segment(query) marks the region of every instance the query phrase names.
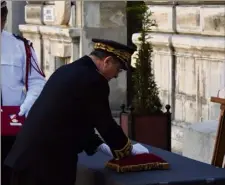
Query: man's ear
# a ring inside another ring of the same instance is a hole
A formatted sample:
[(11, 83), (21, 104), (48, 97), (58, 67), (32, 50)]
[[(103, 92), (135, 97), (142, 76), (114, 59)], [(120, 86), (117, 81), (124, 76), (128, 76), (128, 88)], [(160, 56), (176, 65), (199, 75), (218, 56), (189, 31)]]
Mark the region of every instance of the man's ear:
[(109, 56), (104, 59), (106, 63), (108, 63), (112, 61), (113, 59), (113, 57), (111, 56)]
[(112, 57), (110, 56), (104, 58), (104, 63), (107, 64), (112, 60)]

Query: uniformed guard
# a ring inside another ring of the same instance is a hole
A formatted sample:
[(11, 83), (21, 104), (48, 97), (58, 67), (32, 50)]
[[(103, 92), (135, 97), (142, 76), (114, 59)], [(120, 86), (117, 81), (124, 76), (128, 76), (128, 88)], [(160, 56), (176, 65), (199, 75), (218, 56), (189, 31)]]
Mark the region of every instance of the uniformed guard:
[[(30, 42), (25, 39), (21, 37), (16, 36), (10, 33), (3, 30), (6, 22), (7, 18), (8, 11), (6, 1), (1, 1), (1, 107), (8, 106), (18, 106), (19, 112), (18, 110), (19, 116), (27, 116), (28, 113), (31, 107), (39, 95), (45, 84), (45, 79), (42, 72), (39, 68), (37, 64), (37, 59), (34, 51), (32, 47)], [(1, 131), (1, 141), (2, 145), (1, 149), (2, 169), (2, 184), (7, 185), (7, 173), (7, 169), (3, 168), (4, 160), (12, 146), (15, 140), (15, 135), (2, 135), (3, 129)], [(30, 56), (29, 58), (26, 51), (30, 51)]]
[[(12, 179), (13, 185), (40, 185), (74, 185), (76, 178), (76, 166), (78, 158), (78, 154), (84, 151), (89, 155), (93, 155), (96, 151), (101, 151), (118, 159), (134, 154), (147, 152), (133, 147), (130, 141), (123, 132), (121, 128), (115, 121), (112, 116), (109, 104), (109, 86), (108, 81), (117, 76), (120, 71), (127, 68), (134, 50), (117, 42), (105, 40), (93, 39), (94, 45), (94, 49), (89, 56), (86, 55), (72, 63), (65, 65), (59, 68), (51, 75), (39, 97), (32, 108), (21, 130), (11, 151), (5, 161), (5, 164), (12, 168)], [(101, 134), (101, 138), (96, 134), (94, 128)]]

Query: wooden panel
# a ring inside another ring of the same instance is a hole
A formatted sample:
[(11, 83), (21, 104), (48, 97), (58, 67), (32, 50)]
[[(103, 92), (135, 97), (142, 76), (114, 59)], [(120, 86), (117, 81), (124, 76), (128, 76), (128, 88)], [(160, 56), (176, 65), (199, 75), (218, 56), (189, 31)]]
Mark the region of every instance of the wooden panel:
[(216, 97), (212, 97), (211, 100), (211, 102), (217, 103), (221, 104), (221, 110), (219, 122), (219, 127), (217, 133), (216, 142), (215, 144), (213, 156), (211, 164), (218, 167), (222, 167), (225, 153), (225, 99), (220, 98)]

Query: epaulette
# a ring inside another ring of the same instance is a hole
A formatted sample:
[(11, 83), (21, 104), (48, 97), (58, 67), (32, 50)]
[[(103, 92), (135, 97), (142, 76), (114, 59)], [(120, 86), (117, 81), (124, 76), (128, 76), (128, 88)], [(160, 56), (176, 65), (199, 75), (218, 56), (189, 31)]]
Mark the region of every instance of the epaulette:
[(31, 67), (33, 67), (38, 73), (44, 77), (45, 77), (45, 75), (41, 69), (39, 67), (35, 60), (34, 61), (34, 62), (36, 66), (36, 67), (32, 64), (31, 59), (32, 58), (34, 59), (32, 55), (31, 48), (34, 49), (33, 46), (32, 42), (31, 42), (25, 38), (21, 36), (14, 34), (13, 33), (14, 37), (15, 37), (20, 40), (24, 42), (27, 58), (26, 65), (26, 89), (28, 89), (28, 82), (27, 84), (28, 78), (28, 71), (30, 70), (31, 73)]
[(23, 42), (28, 44), (31, 43), (30, 41), (23, 37), (19, 35), (13, 34), (13, 36), (19, 40), (23, 41)]
[[(26, 69), (26, 84), (25, 82), (26, 86), (26, 89), (28, 89), (28, 85), (27, 80), (28, 82), (28, 75), (27, 77), (29, 69), (32, 67), (41, 75), (44, 77), (45, 77), (45, 75), (41, 69), (39, 67), (35, 60), (34, 61), (34, 62), (36, 66), (36, 67), (32, 64), (31, 59), (32, 58), (34, 59), (32, 55), (31, 48), (34, 49), (33, 46), (32, 42), (31, 42), (25, 38), (21, 36), (14, 34), (13, 35), (14, 37), (24, 42), (27, 58), (26, 65), (27, 66)], [(30, 71), (31, 73), (31, 70)]]

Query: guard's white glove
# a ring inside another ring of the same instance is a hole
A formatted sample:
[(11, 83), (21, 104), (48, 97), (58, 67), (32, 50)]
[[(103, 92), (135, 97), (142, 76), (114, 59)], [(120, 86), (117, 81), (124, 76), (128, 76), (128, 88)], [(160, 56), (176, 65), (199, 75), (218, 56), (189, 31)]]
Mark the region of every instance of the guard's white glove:
[(20, 112), (17, 114), (20, 116), (24, 116), (24, 114), (27, 118), (28, 112), (28, 111), (23, 104), (20, 106)]
[(149, 150), (145, 147), (142, 145), (138, 143), (136, 144), (134, 144), (132, 149), (132, 153), (131, 151), (132, 155), (142, 154), (147, 153), (149, 153)]
[(30, 109), (31, 109), (32, 106), (35, 100), (35, 98), (33, 97), (29, 97), (27, 98), (26, 98), (24, 102), (20, 107), (20, 112), (17, 114), (20, 116), (24, 116), (24, 114), (26, 118), (28, 114)]
[(102, 152), (103, 153), (111, 157), (113, 157), (113, 155), (111, 151), (109, 146), (106, 144), (104, 143), (100, 145), (97, 150)]

